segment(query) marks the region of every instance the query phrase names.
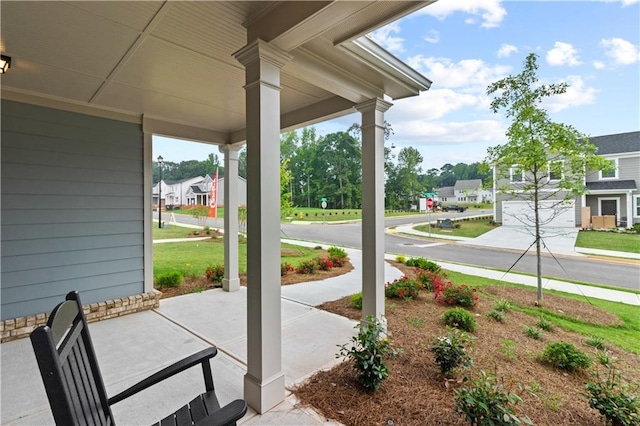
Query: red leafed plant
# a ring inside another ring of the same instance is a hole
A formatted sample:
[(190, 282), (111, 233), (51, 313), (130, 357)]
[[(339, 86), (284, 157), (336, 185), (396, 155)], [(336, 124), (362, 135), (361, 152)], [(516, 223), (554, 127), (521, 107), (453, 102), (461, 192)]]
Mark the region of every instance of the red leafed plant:
[(465, 284), (459, 285), (455, 285), (454, 283), (443, 278), (444, 279), (434, 282), (434, 297), (439, 304), (446, 305), (454, 305), (466, 307), (473, 307), (477, 305), (479, 297), (477, 293), (477, 289), (470, 287)]

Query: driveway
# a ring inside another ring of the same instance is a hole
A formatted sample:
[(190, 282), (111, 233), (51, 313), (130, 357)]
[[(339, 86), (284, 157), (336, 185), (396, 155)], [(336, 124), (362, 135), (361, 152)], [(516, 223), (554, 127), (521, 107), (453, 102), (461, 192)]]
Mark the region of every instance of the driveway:
[[(501, 226), (478, 237), (465, 242), (465, 244), (520, 250), (524, 251), (530, 247), (530, 251), (535, 251), (535, 242), (534, 230), (523, 226)], [(543, 244), (542, 249), (542, 253), (551, 253), (555, 255), (565, 254), (578, 255), (574, 248), (579, 229), (574, 227), (568, 228), (542, 227), (541, 234)]]

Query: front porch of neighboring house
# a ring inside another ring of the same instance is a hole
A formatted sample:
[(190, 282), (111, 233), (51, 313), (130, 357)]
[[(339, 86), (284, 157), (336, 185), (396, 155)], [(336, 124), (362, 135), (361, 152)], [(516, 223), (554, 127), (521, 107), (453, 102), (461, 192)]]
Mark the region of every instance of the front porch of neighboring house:
[[(619, 181), (614, 184), (621, 187), (617, 189), (598, 189), (603, 186), (601, 182), (587, 182), (589, 193), (583, 197), (583, 205), (589, 208), (590, 224), (582, 224), (583, 229), (590, 226), (594, 228), (612, 228), (616, 227), (627, 228), (631, 228), (635, 224), (640, 222), (640, 193), (635, 186), (635, 181)], [(613, 217), (613, 220), (605, 220), (599, 218), (606, 217)], [(612, 186), (612, 183), (604, 183), (608, 186)]]
[[(246, 327), (246, 372), (243, 377), (243, 397), (256, 412), (265, 413), (285, 399), (282, 302), (280, 280), (280, 242), (280, 192), (280, 133), (359, 111), (362, 131), (362, 274), (363, 314), (384, 319), (384, 113), (393, 105), (387, 100), (415, 96), (430, 87), (430, 81), (373, 42), (365, 34), (431, 3), (426, 2), (234, 2), (3, 2), (0, 28), (3, 53), (14, 57), (10, 71), (2, 76), (2, 205), (2, 338), (10, 341), (46, 320), (46, 314), (70, 290), (79, 290), (94, 319), (120, 315), (133, 305), (148, 309), (158, 306), (153, 273), (152, 136), (159, 135), (217, 145), (224, 154), (225, 256), (224, 292), (239, 291), (238, 260), (238, 150), (247, 145), (247, 253)], [(165, 205), (164, 192), (155, 205)]]

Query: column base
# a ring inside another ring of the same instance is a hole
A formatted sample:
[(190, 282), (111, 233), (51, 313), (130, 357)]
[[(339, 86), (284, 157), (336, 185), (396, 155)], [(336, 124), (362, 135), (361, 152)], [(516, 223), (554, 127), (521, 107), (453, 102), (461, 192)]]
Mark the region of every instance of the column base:
[(261, 383), (260, 380), (251, 376), (247, 373), (244, 377), (244, 398), (249, 406), (261, 414), (265, 413), (280, 403), (285, 400), (285, 377), (283, 373), (273, 377)]
[(240, 288), (240, 282), (239, 278), (228, 279), (224, 278), (222, 282), (222, 287), (224, 291), (231, 292), (238, 291)]

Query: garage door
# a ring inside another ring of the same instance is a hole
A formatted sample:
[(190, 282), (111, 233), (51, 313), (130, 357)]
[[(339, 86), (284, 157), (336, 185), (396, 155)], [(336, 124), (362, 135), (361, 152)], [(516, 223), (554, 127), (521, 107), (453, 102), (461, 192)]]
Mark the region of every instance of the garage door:
[[(555, 206), (555, 202), (549, 201), (544, 201), (540, 203), (539, 213), (541, 226), (550, 227), (575, 227), (575, 203), (571, 202), (561, 207)], [(529, 203), (522, 201), (506, 201), (502, 203), (502, 223), (506, 226), (521, 226), (526, 225), (531, 226), (535, 226), (535, 213)]]

